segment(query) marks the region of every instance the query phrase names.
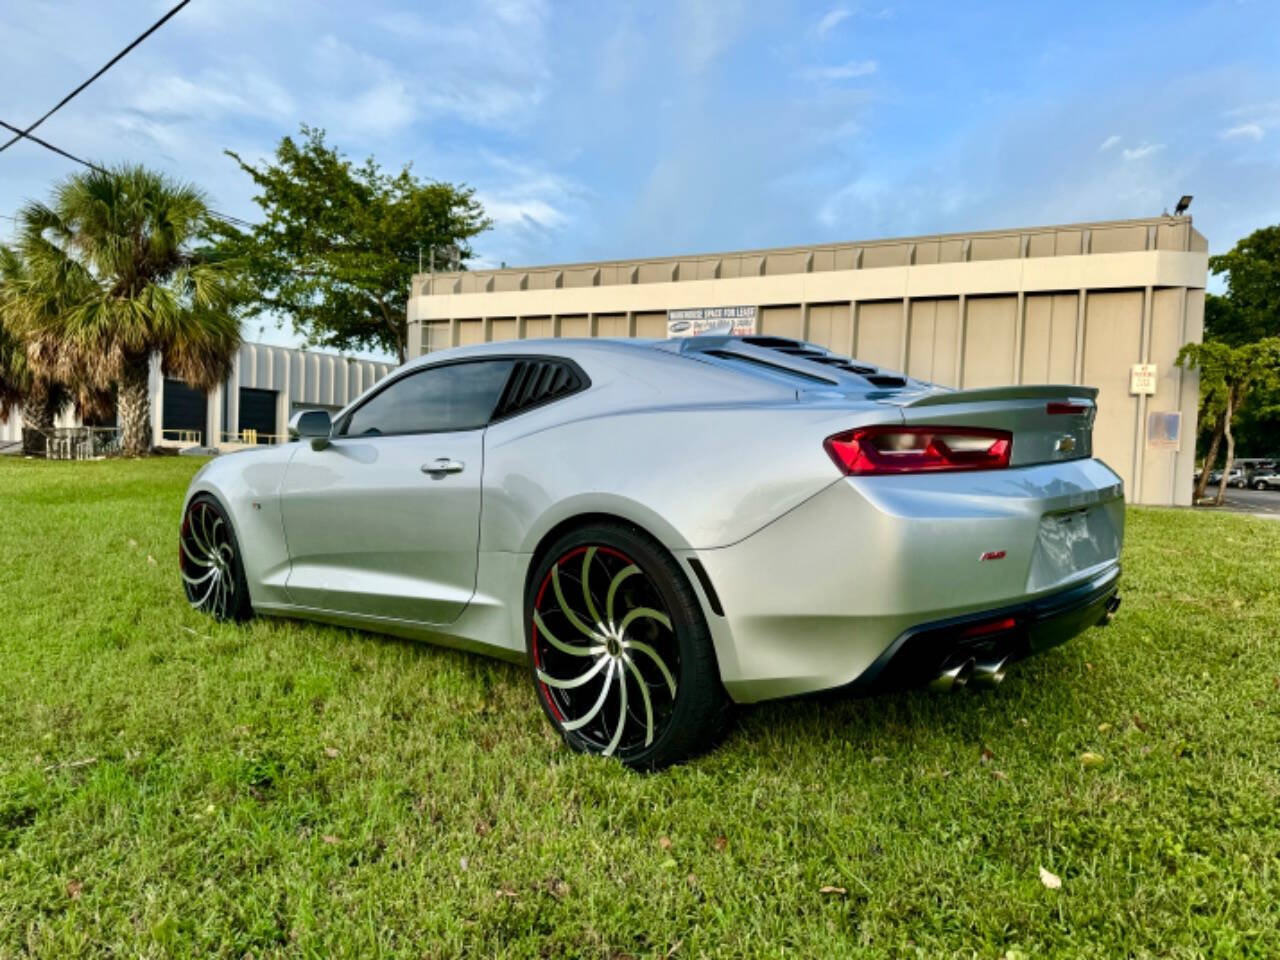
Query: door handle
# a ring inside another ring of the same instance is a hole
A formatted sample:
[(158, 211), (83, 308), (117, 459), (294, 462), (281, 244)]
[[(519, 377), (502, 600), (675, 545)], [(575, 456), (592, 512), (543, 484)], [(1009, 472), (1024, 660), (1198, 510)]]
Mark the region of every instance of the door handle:
[(422, 472), (435, 477), (463, 472), (465, 466), (464, 462), (442, 457), (428, 463), (423, 464), (421, 468)]

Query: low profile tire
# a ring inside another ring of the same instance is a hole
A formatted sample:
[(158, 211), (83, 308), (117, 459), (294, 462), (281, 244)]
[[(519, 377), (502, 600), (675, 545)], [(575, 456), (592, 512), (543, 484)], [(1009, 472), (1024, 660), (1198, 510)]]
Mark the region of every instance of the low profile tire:
[(180, 571), (187, 600), (193, 608), (208, 614), (218, 620), (243, 620), (252, 615), (252, 611), (240, 549), (226, 511), (213, 496), (201, 493), (192, 499), (184, 514), (180, 534)]
[(694, 591), (673, 557), (635, 527), (601, 523), (576, 529), (559, 538), (542, 556), (531, 576), (525, 603), (526, 640), (534, 687), (545, 714), (573, 750), (616, 758), (633, 769), (656, 770), (715, 747), (728, 728), (731, 704), (721, 682), (709, 631)]

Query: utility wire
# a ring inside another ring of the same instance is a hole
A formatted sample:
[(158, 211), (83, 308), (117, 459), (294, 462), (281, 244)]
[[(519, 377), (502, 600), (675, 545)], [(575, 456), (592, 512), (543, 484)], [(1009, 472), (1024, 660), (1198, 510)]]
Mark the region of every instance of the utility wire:
[[(0, 127), (17, 133), (16, 139), (27, 139), (42, 146), (51, 151), (102, 174), (108, 174), (109, 171), (97, 164), (90, 162), (4, 121), (0, 119)], [(237, 217), (221, 213), (215, 210), (210, 210), (211, 214), (220, 219), (241, 227), (252, 228), (254, 224)], [(7, 217), (15, 220), (17, 218)]]
[(0, 119), (0, 126), (11, 131), (16, 131), (17, 135), (14, 140), (26, 138), (62, 156), (96, 171), (102, 173), (106, 173), (105, 169), (89, 161), (83, 159)]
[[(28, 135), (46, 120), (100, 77), (190, 2), (190, 0), (181, 0), (173, 8), (113, 57), (102, 67), (85, 81), (68, 94), (46, 113), (24, 130), (18, 130), (16, 135), (4, 143), (0, 145), (0, 152), (6, 150), (25, 135)], [(17, 129), (5, 124), (6, 128), (12, 130)]]
[[(100, 173), (108, 173), (103, 167), (79, 157), (32, 134), (36, 128), (104, 74), (188, 4), (191, 0), (181, 0), (175, 6), (112, 58), (89, 78), (74, 89), (37, 120), (23, 130), (0, 119), (0, 126), (15, 134), (9, 140), (0, 145), (0, 153), (21, 139), (28, 139), (55, 153)], [(245, 220), (211, 210), (215, 217), (244, 228), (254, 226)], [(6, 216), (5, 218), (17, 222), (17, 218)]]

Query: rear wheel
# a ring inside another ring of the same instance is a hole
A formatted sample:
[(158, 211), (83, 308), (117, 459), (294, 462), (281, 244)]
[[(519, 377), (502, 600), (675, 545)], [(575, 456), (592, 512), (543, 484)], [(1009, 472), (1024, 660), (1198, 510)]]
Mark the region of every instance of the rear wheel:
[(728, 726), (730, 702), (722, 686), (707, 625), (693, 590), (672, 557), (638, 530), (617, 523), (583, 527), (560, 538), (543, 556), (531, 578), (526, 604), (527, 642), (535, 689), (545, 713), (572, 749), (617, 758), (630, 767), (652, 771), (714, 747)]
[(1263, 491), (1267, 489), (1267, 484), (1262, 481), (1258, 481), (1254, 484), (1254, 488), (1259, 491)]
[(180, 535), (180, 571), (186, 596), (191, 606), (220, 620), (243, 620), (252, 614), (240, 551), (227, 514), (215, 498), (207, 494), (199, 494), (191, 500), (184, 515)]

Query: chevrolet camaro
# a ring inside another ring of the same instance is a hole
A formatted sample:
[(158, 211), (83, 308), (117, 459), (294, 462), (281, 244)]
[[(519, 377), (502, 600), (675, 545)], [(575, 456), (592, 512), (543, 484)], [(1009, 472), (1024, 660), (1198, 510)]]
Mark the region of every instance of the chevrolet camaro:
[(213, 458), (193, 479), (183, 507), (178, 555), (188, 602), (216, 618), (236, 620), (255, 614), (300, 617), (448, 644), (528, 663), (531, 688), (549, 720), (571, 747), (649, 770), (682, 760), (716, 743), (735, 704), (841, 688), (855, 695), (927, 685), (937, 691), (999, 684), (1009, 664), (1110, 619), (1117, 605), (1124, 517), (1122, 480), (1091, 452), (1097, 390), (1071, 384), (947, 389), (850, 359), (808, 343), (775, 337), (694, 336), (660, 341), (595, 339), (492, 343), (437, 352), (405, 365), (337, 414), (310, 408), (292, 416), (288, 443)]

